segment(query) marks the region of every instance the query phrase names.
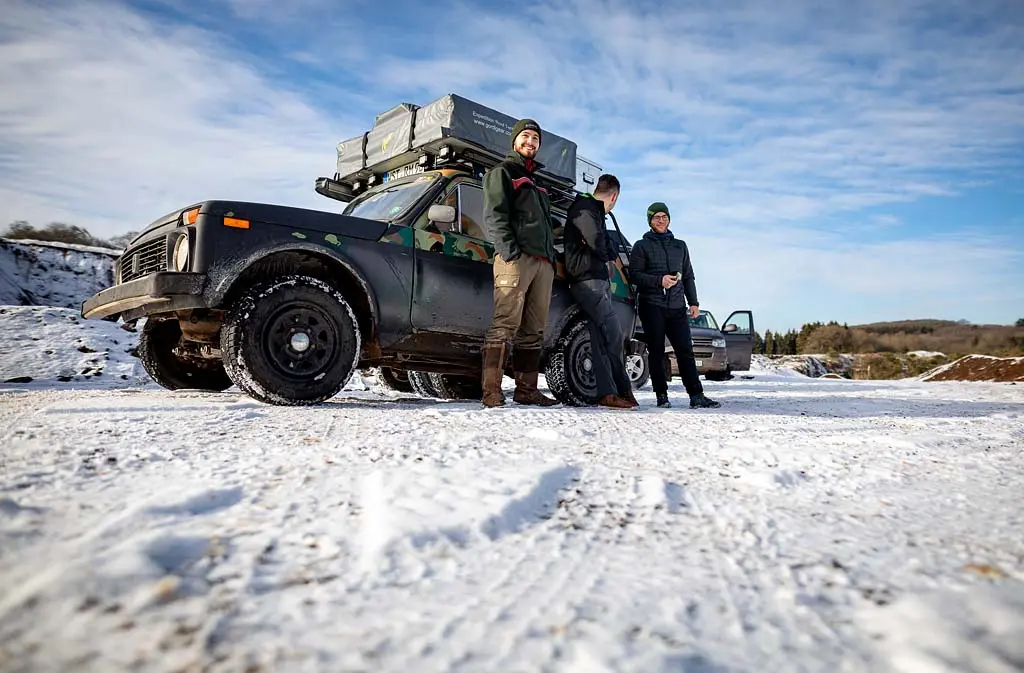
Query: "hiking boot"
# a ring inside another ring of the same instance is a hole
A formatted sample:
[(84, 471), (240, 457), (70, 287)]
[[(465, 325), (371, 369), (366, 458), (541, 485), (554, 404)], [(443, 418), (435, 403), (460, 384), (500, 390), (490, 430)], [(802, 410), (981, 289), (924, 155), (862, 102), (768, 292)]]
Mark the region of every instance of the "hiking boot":
[(513, 396), (513, 401), (518, 404), (523, 405), (546, 406), (554, 406), (560, 404), (560, 401), (547, 397), (537, 389), (538, 372), (533, 372), (515, 372), (516, 387)]
[(667, 393), (656, 393), (656, 402), (658, 407), (665, 408), (669, 408), (672, 406), (668, 398)]
[(721, 403), (706, 397), (703, 393), (698, 393), (700, 394), (690, 396), (690, 408), (716, 408), (721, 406)]
[(561, 402), (543, 395), (537, 388), (541, 355), (541, 349), (513, 349), (513, 364), (516, 386), (513, 396), (513, 400), (516, 404), (539, 406), (555, 406)]
[(501, 387), (504, 373), (504, 366), (507, 350), (507, 344), (501, 343), (499, 344), (486, 344), (482, 351), (482, 402), (485, 407), (500, 407), (507, 403)]
[(603, 407), (625, 409), (631, 409), (635, 406), (629, 401), (616, 395), (609, 394), (602, 397), (597, 401), (597, 405)]

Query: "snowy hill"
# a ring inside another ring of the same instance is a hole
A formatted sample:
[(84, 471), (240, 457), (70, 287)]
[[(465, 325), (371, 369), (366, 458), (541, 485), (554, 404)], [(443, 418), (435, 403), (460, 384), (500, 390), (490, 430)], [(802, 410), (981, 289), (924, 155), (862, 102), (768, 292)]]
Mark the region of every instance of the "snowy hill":
[(51, 306), (78, 309), (83, 301), (93, 294), (113, 284), (115, 262), (121, 251), (112, 249), (60, 243), (0, 238), (0, 305), (24, 305)]

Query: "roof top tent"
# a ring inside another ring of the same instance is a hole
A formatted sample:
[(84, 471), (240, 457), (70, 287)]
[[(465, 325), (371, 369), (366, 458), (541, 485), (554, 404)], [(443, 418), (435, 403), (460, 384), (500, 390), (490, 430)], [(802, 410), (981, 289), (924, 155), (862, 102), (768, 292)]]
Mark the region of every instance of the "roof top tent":
[(580, 192), (591, 193), (596, 187), (597, 180), (602, 173), (602, 167), (598, 164), (577, 154), (576, 163), (576, 172), (575, 189)]
[[(460, 168), (479, 175), (502, 160), (511, 149), (511, 130), (517, 119), (455, 94), (448, 94), (424, 106), (402, 103), (377, 115), (372, 128), (359, 136), (340, 142), (337, 147), (337, 171), (332, 179), (318, 178), (316, 192), (347, 202), (369, 187), (396, 178), (434, 168)], [(536, 178), (558, 198), (571, 197), (580, 175), (576, 143), (545, 129), (537, 159), (544, 167)]]

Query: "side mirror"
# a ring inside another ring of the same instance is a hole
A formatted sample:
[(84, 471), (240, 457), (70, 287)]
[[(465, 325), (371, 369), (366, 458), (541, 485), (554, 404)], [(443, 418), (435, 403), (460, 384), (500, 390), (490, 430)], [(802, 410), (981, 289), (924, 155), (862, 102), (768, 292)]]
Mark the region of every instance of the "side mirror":
[(456, 219), (456, 209), (452, 206), (438, 204), (434, 204), (429, 207), (427, 216), (430, 222), (447, 224), (450, 225), (454, 223)]
[(725, 333), (729, 333), (738, 331), (738, 325), (731, 323), (725, 325), (722, 330)]

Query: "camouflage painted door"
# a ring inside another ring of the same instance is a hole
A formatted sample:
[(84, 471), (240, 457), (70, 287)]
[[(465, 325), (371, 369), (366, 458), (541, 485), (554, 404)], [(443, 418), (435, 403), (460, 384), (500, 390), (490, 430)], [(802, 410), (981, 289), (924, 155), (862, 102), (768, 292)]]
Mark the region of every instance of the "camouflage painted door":
[(482, 339), (490, 324), (493, 306), (492, 246), (483, 239), (483, 207), (482, 190), (474, 183), (467, 180), (462, 182), (442, 199), (445, 203), (457, 202), (457, 219), (451, 230), (442, 232), (420, 229), (415, 232), (415, 277), (412, 308), (412, 324), (416, 329), (477, 337)]

